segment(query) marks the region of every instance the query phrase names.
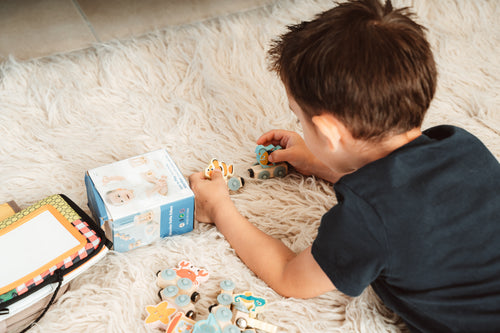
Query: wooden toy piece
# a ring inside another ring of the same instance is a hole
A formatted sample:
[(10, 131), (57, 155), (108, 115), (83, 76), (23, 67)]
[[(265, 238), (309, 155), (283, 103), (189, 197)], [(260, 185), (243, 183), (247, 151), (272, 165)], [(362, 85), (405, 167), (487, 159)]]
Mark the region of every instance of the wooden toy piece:
[(158, 272), (157, 277), (157, 283), (158, 287), (163, 288), (169, 285), (174, 285), (182, 278), (186, 278), (192, 281), (193, 284), (196, 288), (201, 283), (209, 279), (209, 274), (206, 270), (198, 268), (193, 265), (188, 261), (180, 261), (177, 268), (172, 269), (168, 269)]
[(166, 269), (157, 273), (157, 279), (156, 283), (159, 288), (165, 288), (169, 285), (176, 284), (176, 283), (179, 278), (177, 275), (176, 271), (172, 269)]
[(233, 290), (235, 289), (235, 285), (233, 281), (228, 279), (221, 281), (219, 285), (221, 289), (220, 288), (220, 293), (227, 293), (232, 294)]
[(166, 333), (191, 333), (194, 327), (195, 322), (194, 320), (187, 317), (182, 313), (181, 312), (177, 312), (172, 319), (166, 331)]
[(233, 176), (234, 172), (234, 169), (232, 164), (229, 165), (224, 162), (219, 162), (217, 159), (213, 158), (205, 169), (204, 173), (206, 178), (211, 179), (211, 176), (214, 169), (220, 169), (225, 180), (227, 181), (228, 178)]
[(171, 305), (176, 307), (176, 309), (186, 314), (186, 316), (192, 319), (195, 317), (193, 301), (189, 295), (190, 294), (184, 294), (180, 292), (178, 286), (168, 286), (159, 292), (160, 296), (163, 301), (168, 301)]
[(244, 186), (244, 179), (241, 177), (232, 177), (227, 180), (227, 182), (228, 188), (232, 191), (236, 191), (242, 187)]
[(196, 317), (194, 305), (189, 296), (184, 294), (183, 294), (176, 296), (174, 299), (174, 304), (177, 308), (177, 309), (183, 313), (189, 318), (194, 320)]
[(268, 302), (263, 298), (255, 296), (252, 292), (248, 291), (233, 296), (233, 321), (241, 330), (256, 329), (272, 333), (276, 332), (277, 326), (261, 321), (256, 319), (258, 313), (262, 311)]
[[(277, 326), (250, 317), (248, 312), (241, 311), (236, 308), (230, 309), (221, 305), (216, 306), (211, 308), (211, 312), (209, 316), (210, 321), (198, 324), (205, 330), (193, 330), (193, 333), (206, 333), (211, 332), (234, 333), (238, 333), (242, 332), (247, 333), (256, 333), (255, 329), (271, 333), (275, 333), (277, 330)], [(208, 323), (210, 323), (210, 327), (208, 327)]]
[(255, 150), (257, 163), (256, 163), (248, 169), (249, 175), (251, 178), (266, 179), (277, 177), (281, 178), (287, 175), (288, 171), (288, 164), (285, 162), (279, 163), (275, 163), (269, 162), (269, 155), (273, 152), (282, 148), (279, 146), (275, 146), (271, 144), (267, 146), (258, 145)]
[(240, 329), (245, 331), (253, 329), (261, 330), (266, 332), (273, 333), (277, 332), (277, 326), (255, 319), (250, 317), (249, 313), (241, 311), (235, 308), (233, 310), (233, 320), (236, 326)]
[(274, 178), (275, 177), (282, 178), (288, 174), (288, 164), (285, 162), (279, 163), (266, 169), (262, 168), (261, 164), (256, 164), (250, 167), (248, 170), (249, 175), (251, 178), (264, 179)]
[(262, 310), (267, 303), (265, 299), (254, 295), (249, 291), (237, 294), (233, 294), (235, 287), (234, 281), (229, 280), (225, 280), (220, 283), (220, 292), (217, 298), (218, 304), (212, 305), (209, 309), (210, 315), (214, 315), (213, 316), (222, 333), (238, 333), (242, 332), (247, 333), (255, 333), (256, 329), (272, 333), (276, 333), (277, 326), (261, 321), (256, 319), (257, 314)]
[(235, 285), (233, 281), (229, 280), (223, 280), (220, 284), (221, 289), (219, 295), (217, 296), (217, 300), (219, 304), (225, 307), (230, 308), (232, 304), (233, 300), (233, 291), (235, 287)]
[(149, 313), (145, 321), (145, 325), (149, 327), (154, 329), (156, 328), (160, 329), (165, 330), (167, 329), (169, 324), (173, 318), (173, 316), (178, 310), (167, 301), (163, 301), (155, 306), (147, 306), (145, 310)]
[(205, 269), (201, 269), (196, 267), (188, 261), (182, 261), (178, 264), (178, 268), (174, 268), (178, 276), (182, 278), (188, 278), (197, 286), (202, 282), (207, 281), (209, 277), (209, 273)]
[(275, 146), (271, 144), (267, 146), (259, 145), (258, 145), (255, 150), (257, 163), (261, 165), (264, 168), (268, 168), (275, 165), (275, 163), (270, 162), (268, 158), (271, 153), (282, 148), (279, 145)]
[(222, 333), (222, 331), (219, 325), (218, 324), (214, 314), (210, 313), (207, 319), (196, 322), (193, 329), (192, 333)]
[(213, 158), (207, 167), (204, 171), (204, 174), (207, 179), (211, 179), (212, 174), (214, 169), (220, 169), (222, 173), (223, 177), (227, 184), (229, 189), (233, 191), (237, 191), (239, 189), (244, 186), (244, 179), (240, 177), (234, 177), (234, 168), (232, 164), (229, 165), (224, 162), (221, 162), (214, 158)]
[(199, 300), (199, 294), (197, 290), (200, 284), (208, 279), (209, 274), (206, 270), (198, 268), (193, 265), (188, 261), (181, 261), (178, 265), (178, 267), (173, 269), (168, 269), (158, 272), (156, 284), (161, 288), (163, 288), (159, 293), (160, 298), (164, 301), (167, 301), (180, 312), (184, 313), (186, 317), (192, 319), (196, 318), (193, 303)]
[(197, 291), (198, 285), (194, 283), (188, 278), (181, 278), (179, 279), (172, 280), (172, 284), (166, 286), (159, 292), (159, 296), (164, 300), (168, 298), (172, 298), (179, 294), (180, 295), (189, 295), (189, 297), (192, 297), (192, 301), (195, 302), (199, 299), (199, 294)]
[[(230, 330), (234, 330), (235, 328), (233, 324), (233, 314), (230, 308), (228, 308), (222, 305), (219, 305), (211, 309), (211, 312), (215, 317), (219, 326), (224, 333), (225, 333)], [(239, 333), (239, 328), (237, 332)]]
[(266, 304), (266, 299), (254, 296), (252, 292), (248, 291), (240, 294), (234, 295), (233, 300), (234, 307), (239, 310), (248, 313), (251, 318), (256, 318), (257, 314), (262, 311)]

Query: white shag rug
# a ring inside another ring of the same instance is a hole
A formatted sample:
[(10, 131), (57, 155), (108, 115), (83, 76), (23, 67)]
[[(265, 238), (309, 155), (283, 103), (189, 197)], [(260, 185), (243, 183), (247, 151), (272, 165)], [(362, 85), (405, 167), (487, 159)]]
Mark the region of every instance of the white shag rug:
[[(333, 6), (330, 0), (282, 0), (271, 6), (181, 27), (173, 27), (133, 39), (98, 44), (89, 49), (21, 63), (11, 58), (0, 65), (0, 203), (15, 199), (22, 208), (54, 193), (65, 193), (88, 212), (84, 182), (85, 170), (161, 148), (168, 150), (185, 176), (203, 169), (213, 156), (235, 164), (237, 173), (245, 177), (246, 169), (254, 160), (255, 141), (263, 133), (276, 127), (300, 131), (288, 107), (284, 90), (278, 78), (267, 71), (265, 56), (271, 39), (285, 30), (285, 25), (297, 23)], [(231, 278), (240, 291), (249, 290), (268, 299), (269, 304), (261, 319), (279, 326), (281, 332), (400, 332), (406, 329), (398, 318), (384, 307), (370, 288), (357, 298), (349, 298), (336, 291), (308, 300), (282, 298), (275, 293), (242, 263), (219, 232), (211, 225), (196, 225), (194, 232), (162, 240), (127, 253), (111, 253), (91, 269), (79, 277), (31, 332), (148, 332), (144, 325), (145, 306), (158, 303), (155, 273), (161, 269), (173, 267), (183, 258), (210, 271), (211, 279), (199, 288), (202, 298), (196, 306), (199, 319), (206, 318), (208, 305), (214, 303), (220, 280)], [(500, 158), (500, 6), (499, 1), (399, 0), (393, 6), (413, 5), (420, 23), (428, 27), (428, 37), (434, 50), (439, 72), (438, 89), (423, 128), (445, 123), (461, 126), (476, 135)], [(280, 239), (295, 251), (301, 251), (314, 240), (321, 216), (336, 202), (331, 185), (318, 179), (293, 174), (283, 179), (262, 181), (248, 179), (245, 188), (231, 196), (240, 211), (261, 229)]]

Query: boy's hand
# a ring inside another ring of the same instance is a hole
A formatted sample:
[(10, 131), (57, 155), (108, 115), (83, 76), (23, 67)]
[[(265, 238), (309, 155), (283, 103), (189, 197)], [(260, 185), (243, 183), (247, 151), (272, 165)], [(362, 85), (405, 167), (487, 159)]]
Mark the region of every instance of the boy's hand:
[(229, 205), (233, 204), (230, 198), (228, 188), (220, 170), (216, 169), (215, 168), (210, 179), (206, 179), (204, 173), (200, 172), (193, 174), (189, 177), (190, 186), (195, 195), (195, 218), (200, 222), (211, 223), (215, 223), (215, 217), (218, 211), (222, 210)]
[(289, 163), (300, 173), (307, 176), (312, 175), (316, 175), (318, 176), (325, 171), (317, 169), (327, 169), (326, 166), (315, 157), (307, 147), (305, 141), (298, 133), (284, 130), (271, 130), (260, 137), (257, 141), (257, 143), (265, 146), (270, 144), (279, 145), (284, 149), (273, 151), (269, 156), (269, 161), (276, 163), (285, 161)]

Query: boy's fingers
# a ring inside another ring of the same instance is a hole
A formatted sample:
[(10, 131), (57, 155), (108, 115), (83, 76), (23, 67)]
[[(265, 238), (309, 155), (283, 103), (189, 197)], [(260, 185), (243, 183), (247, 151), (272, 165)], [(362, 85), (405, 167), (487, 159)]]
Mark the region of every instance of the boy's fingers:
[(268, 142), (270, 137), (273, 137), (273, 131), (269, 131), (261, 135), (257, 140), (257, 144), (263, 144)]
[(218, 179), (223, 177), (222, 174), (221, 170), (218, 169), (214, 169), (212, 172), (211, 179), (214, 180)]
[(266, 133), (265, 133), (257, 140), (257, 144), (265, 145), (272, 144), (279, 144), (284, 135), (284, 131), (282, 130), (272, 130)]
[(190, 185), (199, 181), (200, 180), (205, 179), (204, 173), (202, 172), (198, 172), (190, 175), (188, 179), (189, 179), (189, 181)]
[(270, 162), (276, 163), (285, 161), (287, 160), (286, 155), (287, 157), (287, 151), (282, 149), (278, 150), (276, 150), (270, 154), (268, 158)]

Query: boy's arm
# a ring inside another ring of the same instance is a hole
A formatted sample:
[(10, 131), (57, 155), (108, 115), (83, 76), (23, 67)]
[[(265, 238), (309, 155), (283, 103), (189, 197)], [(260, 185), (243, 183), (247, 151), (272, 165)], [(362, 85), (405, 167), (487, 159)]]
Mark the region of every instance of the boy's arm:
[(190, 180), (196, 199), (196, 216), (198, 221), (202, 222), (215, 223), (220, 232), (224, 235), (244, 263), (259, 277), (278, 293), (284, 296), (306, 298), (314, 297), (335, 289), (334, 285), (312, 256), (310, 247), (297, 255), (280, 241), (262, 232), (239, 213), (229, 197), (224, 181), (219, 171), (212, 175), (212, 180), (205, 180), (202, 173), (191, 175)]

